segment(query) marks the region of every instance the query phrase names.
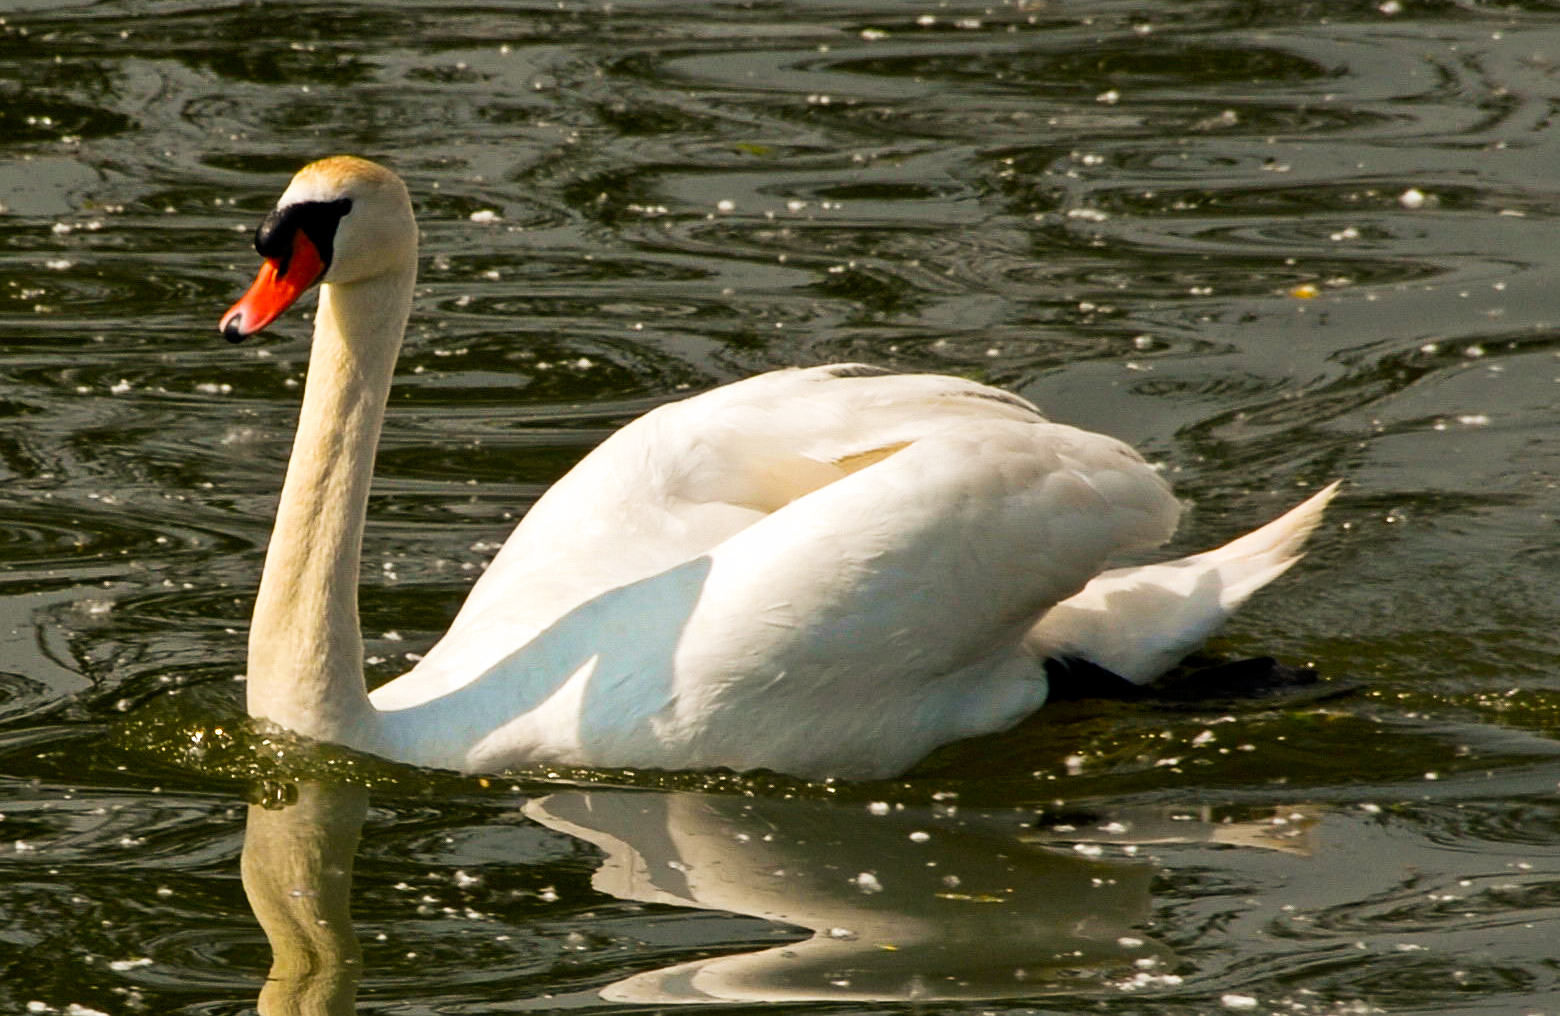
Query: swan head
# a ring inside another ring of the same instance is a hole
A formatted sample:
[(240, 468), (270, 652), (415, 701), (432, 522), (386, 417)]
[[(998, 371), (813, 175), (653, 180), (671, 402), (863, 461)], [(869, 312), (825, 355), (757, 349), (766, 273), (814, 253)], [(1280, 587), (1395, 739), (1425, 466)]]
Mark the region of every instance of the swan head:
[(373, 162), (350, 156), (337, 156), (310, 163), (297, 173), (271, 213), (262, 221), (255, 234), (255, 249), (265, 259), (258, 276), (244, 296), (223, 316), (219, 328), (228, 340), (237, 343), (271, 324), (305, 291), (316, 284), (348, 285), (415, 268), (417, 230), (407, 189), (395, 173)]

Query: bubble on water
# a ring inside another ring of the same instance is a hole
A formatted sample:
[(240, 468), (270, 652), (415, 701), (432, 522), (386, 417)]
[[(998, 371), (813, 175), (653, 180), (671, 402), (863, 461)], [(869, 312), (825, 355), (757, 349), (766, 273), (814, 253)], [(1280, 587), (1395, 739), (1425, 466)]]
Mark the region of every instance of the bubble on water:
[(154, 961), (148, 957), (141, 957), (133, 959), (111, 961), (108, 965), (111, 970), (121, 972), (137, 968), (151, 965)]
[(101, 598), (86, 598), (75, 602), (73, 607), (76, 612), (92, 618), (97, 618), (109, 614), (114, 608), (114, 601)]
[(1109, 219), (1109, 214), (1101, 209), (1081, 207), (1068, 210), (1066, 214), (1069, 219), (1098, 223)]
[(868, 894), (882, 892), (883, 886), (876, 876), (869, 872), (862, 872), (850, 881), (862, 892)]

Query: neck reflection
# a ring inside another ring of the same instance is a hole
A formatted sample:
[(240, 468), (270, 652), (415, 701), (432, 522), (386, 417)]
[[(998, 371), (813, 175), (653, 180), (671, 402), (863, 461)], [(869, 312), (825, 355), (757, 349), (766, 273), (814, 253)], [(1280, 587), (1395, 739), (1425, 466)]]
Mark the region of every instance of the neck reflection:
[(351, 925), (350, 894), (354, 858), (367, 809), (368, 789), (346, 783), (266, 784), (261, 802), (249, 805), (241, 864), (243, 883), (249, 902), (272, 948), (273, 962), (259, 1000), (259, 1011), (267, 1016), (345, 1016), (355, 1011), (356, 988), (361, 974), (361, 953)]

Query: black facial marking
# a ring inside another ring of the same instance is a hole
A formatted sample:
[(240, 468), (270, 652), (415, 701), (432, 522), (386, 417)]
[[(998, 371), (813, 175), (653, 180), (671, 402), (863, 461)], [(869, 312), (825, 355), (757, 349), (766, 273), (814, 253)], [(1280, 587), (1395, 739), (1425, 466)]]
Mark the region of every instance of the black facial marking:
[(318, 251), (324, 265), (328, 268), (332, 259), (334, 238), (340, 220), (350, 212), (352, 203), (349, 197), (327, 202), (317, 201), (296, 203), (272, 210), (257, 228), (254, 244), (257, 253), (278, 263), (278, 275), (286, 275), (296, 233), (301, 229)]

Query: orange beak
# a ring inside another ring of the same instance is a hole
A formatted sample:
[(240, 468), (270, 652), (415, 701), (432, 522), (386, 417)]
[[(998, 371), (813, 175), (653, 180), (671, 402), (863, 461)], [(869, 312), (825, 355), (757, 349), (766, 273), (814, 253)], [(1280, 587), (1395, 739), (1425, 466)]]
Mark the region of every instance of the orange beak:
[(295, 232), (290, 256), (283, 263), (271, 257), (265, 260), (256, 279), (243, 297), (228, 310), (221, 320), (219, 328), (228, 341), (237, 343), (265, 328), (284, 312), (306, 290), (320, 279), (326, 268), (317, 248), (304, 231), (300, 229)]

